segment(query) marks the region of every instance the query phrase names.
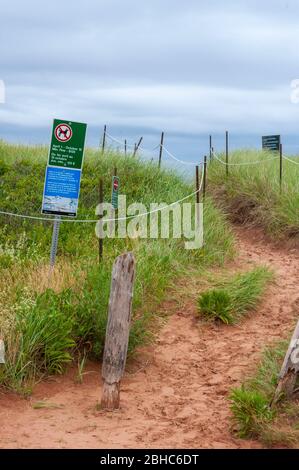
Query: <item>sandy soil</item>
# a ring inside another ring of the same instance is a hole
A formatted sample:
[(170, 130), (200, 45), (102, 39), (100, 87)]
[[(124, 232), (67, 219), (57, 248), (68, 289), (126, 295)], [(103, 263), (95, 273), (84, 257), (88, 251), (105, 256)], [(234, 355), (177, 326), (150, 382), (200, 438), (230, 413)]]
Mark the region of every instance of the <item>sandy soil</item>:
[[(195, 319), (195, 307), (189, 296), (180, 300), (180, 305), (161, 330), (157, 344), (141, 353), (137, 360), (129, 362), (121, 390), (121, 409), (116, 412), (105, 412), (95, 409), (101, 393), (100, 372), (98, 364), (89, 364), (82, 385), (73, 381), (77, 370), (70, 370), (64, 377), (56, 377), (39, 384), (28, 401), (12, 394), (0, 394), (0, 448), (219, 448), (260, 448), (259, 442), (235, 439), (230, 431), (231, 426), (229, 406), (227, 398), (230, 388), (239, 384), (256, 365), (264, 346), (279, 338), (288, 337), (297, 320), (299, 299), (298, 287), (299, 271), (299, 251), (285, 251), (274, 248), (265, 242), (257, 232), (239, 229), (236, 233), (239, 241), (240, 257), (229, 267), (233, 270), (255, 263), (264, 263), (271, 266), (277, 273), (277, 283), (269, 288), (267, 295), (258, 311), (237, 326), (219, 326), (204, 323)], [(34, 403), (45, 399), (50, 408), (34, 409)], [(173, 310), (173, 305), (165, 303), (163, 308)], [(199, 284), (191, 287), (198, 289)]]

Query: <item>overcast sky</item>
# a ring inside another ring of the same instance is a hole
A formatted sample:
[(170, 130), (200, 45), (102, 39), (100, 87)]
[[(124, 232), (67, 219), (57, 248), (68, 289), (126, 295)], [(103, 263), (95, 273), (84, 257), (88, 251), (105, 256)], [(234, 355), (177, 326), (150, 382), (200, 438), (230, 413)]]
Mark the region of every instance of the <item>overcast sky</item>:
[(81, 121), (89, 124), (89, 142), (94, 145), (105, 122), (116, 137), (128, 137), (133, 139), (142, 133), (151, 145), (163, 129), (172, 141), (172, 149), (180, 143), (204, 142), (208, 134), (221, 135), (228, 128), (238, 144), (255, 142), (256, 136), (269, 133), (280, 133), (285, 136), (286, 144), (297, 149), (296, 138), (299, 128), (299, 105), (291, 102), (291, 81), (299, 77), (299, 2), (295, 0), (234, 0), (149, 0), (87, 0), (80, 2), (65, 0), (38, 1), (0, 0), (0, 80), (4, 81), (6, 89), (6, 102), (0, 104), (0, 138), (21, 141), (48, 142), (52, 117)]

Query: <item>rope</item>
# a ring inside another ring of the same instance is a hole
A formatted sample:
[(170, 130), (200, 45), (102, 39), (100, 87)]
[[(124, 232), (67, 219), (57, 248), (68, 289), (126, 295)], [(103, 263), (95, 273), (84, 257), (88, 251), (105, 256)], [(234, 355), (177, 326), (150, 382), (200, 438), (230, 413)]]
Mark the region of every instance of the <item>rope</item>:
[[(117, 139), (112, 136), (106, 131), (106, 136), (112, 140), (120, 145), (124, 146), (124, 141), (121, 141)], [(142, 150), (146, 152), (151, 152), (155, 150), (160, 147), (160, 144), (156, 145), (153, 149), (147, 149), (141, 146), (138, 147), (138, 150)], [(135, 149), (135, 145), (134, 145), (127, 143), (127, 147), (132, 147), (130, 148)]]
[(255, 161), (251, 162), (230, 163), (227, 163), (220, 159), (215, 152), (212, 152), (212, 154), (216, 159), (218, 161), (224, 165), (234, 166), (238, 166), (249, 165), (258, 164), (266, 162), (275, 160), (279, 158), (280, 157), (272, 157), (268, 159)]
[[(203, 163), (185, 161), (178, 158), (173, 155), (163, 144), (162, 146), (160, 143), (151, 149), (147, 149), (141, 146), (138, 147), (138, 151), (139, 149), (145, 152), (152, 152), (162, 147), (165, 152), (174, 160), (182, 164), (196, 166), (196, 165), (200, 165)], [(112, 140), (120, 145), (124, 146), (124, 142), (121, 141), (112, 136), (106, 131), (106, 136)], [(135, 148), (134, 147), (134, 145), (131, 145), (127, 143), (127, 147)]]
[[(0, 211), (0, 214), (3, 215), (20, 218), (34, 220), (55, 222), (56, 221), (64, 222), (81, 223), (97, 223), (100, 219), (68, 219), (58, 218), (60, 219), (54, 218), (52, 219), (44, 217), (30, 216), (29, 215), (12, 213), (13, 212)], [(186, 196), (179, 200), (169, 204), (167, 204), (161, 208), (159, 208), (140, 214), (125, 217), (109, 219), (102, 219), (103, 222), (108, 222), (128, 220), (134, 218), (140, 217), (154, 213), (168, 208), (180, 203), (189, 198), (200, 192), (202, 188), (203, 183), (204, 171), (202, 171), (201, 180), (199, 189), (192, 193)]]
[(191, 166), (198, 165), (202, 165), (203, 163), (204, 162), (197, 163), (199, 162), (191, 162), (179, 159), (176, 157), (163, 145), (162, 147), (169, 156), (176, 161), (183, 164), (188, 165), (193, 165)]
[(285, 156), (283, 156), (283, 160), (284, 159), (296, 165), (299, 165), (299, 163)]

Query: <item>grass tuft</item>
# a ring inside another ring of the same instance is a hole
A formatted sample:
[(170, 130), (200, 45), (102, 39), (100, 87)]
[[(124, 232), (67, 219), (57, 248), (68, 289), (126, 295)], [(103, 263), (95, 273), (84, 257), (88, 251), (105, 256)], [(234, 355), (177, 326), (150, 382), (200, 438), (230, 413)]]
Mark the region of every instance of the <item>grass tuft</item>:
[(243, 438), (254, 437), (258, 439), (264, 444), (268, 446), (281, 445), (289, 447), (298, 447), (299, 441), (299, 432), (298, 428), (299, 412), (299, 403), (294, 396), (294, 401), (283, 401), (273, 405), (272, 402), (277, 384), (278, 376), (288, 345), (288, 341), (282, 341), (277, 344), (270, 347), (265, 350), (258, 368), (255, 374), (243, 383), (241, 387), (233, 389), (230, 395), (231, 407), (233, 418), (234, 428), (238, 435)]
[(260, 433), (262, 426), (272, 420), (276, 413), (270, 408), (268, 399), (260, 392), (253, 390), (248, 390), (243, 387), (233, 390), (230, 396), (231, 406), (235, 421), (238, 426), (238, 435), (243, 438), (246, 437), (257, 437)]
[(238, 319), (246, 313), (255, 309), (262, 296), (269, 281), (273, 279), (273, 273), (266, 267), (258, 267), (248, 272), (238, 274), (228, 281), (224, 281), (221, 288), (214, 288), (204, 292), (199, 296), (198, 303), (198, 308), (200, 313), (208, 318), (215, 320), (220, 320), (224, 323), (229, 324), (235, 323)]

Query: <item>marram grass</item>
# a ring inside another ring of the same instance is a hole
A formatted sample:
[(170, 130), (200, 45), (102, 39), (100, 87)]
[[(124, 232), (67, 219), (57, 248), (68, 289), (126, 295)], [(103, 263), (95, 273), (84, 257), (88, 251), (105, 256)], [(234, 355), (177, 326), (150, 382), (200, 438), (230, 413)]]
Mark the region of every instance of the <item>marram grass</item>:
[[(116, 256), (126, 251), (133, 251), (137, 262), (137, 272), (134, 292), (133, 315), (129, 347), (130, 354), (139, 346), (149, 341), (156, 330), (158, 305), (168, 295), (168, 290), (177, 276), (189, 276), (195, 270), (199, 272), (213, 265), (221, 265), (234, 254), (234, 241), (231, 229), (224, 217), (207, 196), (204, 210), (205, 230), (205, 247), (198, 250), (186, 250), (182, 239), (105, 239), (103, 261), (98, 263), (98, 240), (95, 235), (95, 224), (61, 223), (57, 261), (57, 268), (49, 283), (47, 271), (52, 232), (52, 223), (26, 220), (0, 216), (0, 337), (4, 339), (6, 350), (6, 365), (0, 365), (0, 385), (29, 393), (33, 384), (42, 377), (50, 373), (62, 373), (70, 362), (74, 361), (82, 351), (88, 351), (90, 357), (101, 358), (105, 334), (112, 265)], [(156, 162), (141, 162), (138, 158), (126, 157), (109, 149), (104, 154), (87, 148), (83, 169), (78, 218), (95, 218), (95, 209), (99, 201), (99, 178), (104, 180), (104, 201), (111, 201), (111, 175), (115, 166), (120, 178), (120, 193), (127, 195), (127, 203), (142, 202), (148, 207), (151, 202), (162, 203), (171, 203), (193, 192), (195, 187), (170, 170), (159, 170)], [(0, 210), (33, 215), (40, 215), (47, 151), (47, 147), (13, 146), (0, 141)]]
[[(262, 228), (276, 241), (280, 239), (290, 239), (297, 243), (299, 239), (299, 157), (289, 157), (294, 163), (283, 159), (282, 184), (280, 188), (279, 167), (279, 158), (268, 160), (277, 154), (263, 151), (245, 150), (230, 152), (229, 163), (243, 163), (239, 166), (229, 166), (229, 174), (226, 178), (225, 166), (215, 159), (208, 168), (208, 178), (209, 186), (221, 207), (228, 211), (232, 219), (237, 222), (251, 224)], [(260, 161), (261, 164), (243, 165), (244, 162)], [(223, 154), (218, 156), (224, 160)]]
[(208, 290), (200, 294), (198, 301), (198, 305), (199, 313), (207, 318), (215, 320), (220, 320), (224, 323), (229, 324), (235, 323), (246, 313), (254, 310), (260, 301), (269, 282), (273, 278), (273, 274), (267, 267), (261, 266), (247, 272), (237, 274), (230, 279), (223, 281), (222, 285)]

